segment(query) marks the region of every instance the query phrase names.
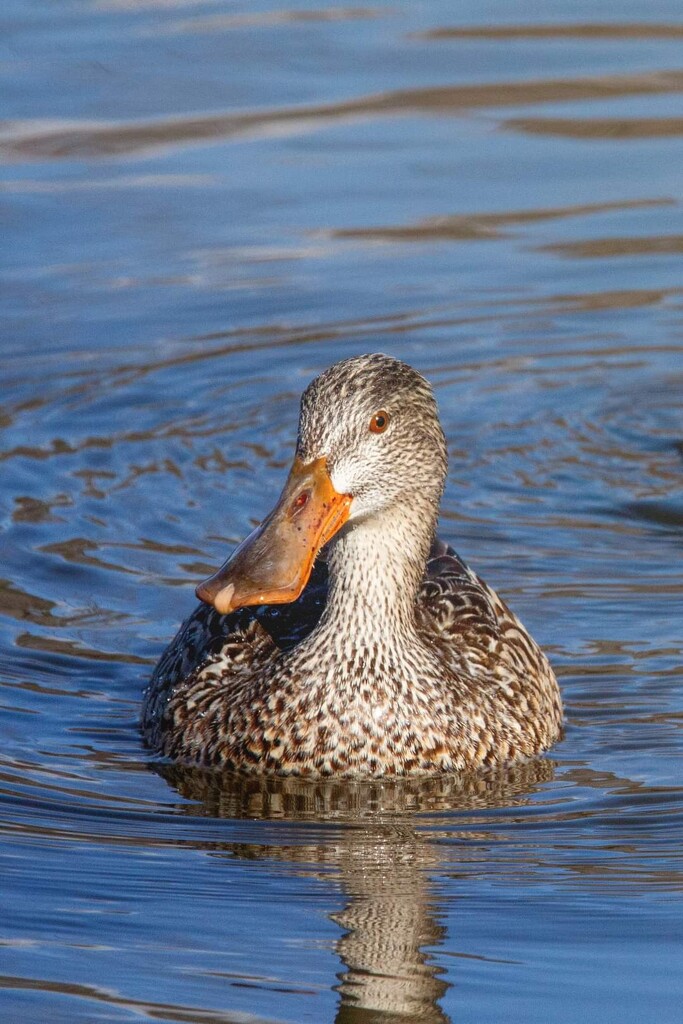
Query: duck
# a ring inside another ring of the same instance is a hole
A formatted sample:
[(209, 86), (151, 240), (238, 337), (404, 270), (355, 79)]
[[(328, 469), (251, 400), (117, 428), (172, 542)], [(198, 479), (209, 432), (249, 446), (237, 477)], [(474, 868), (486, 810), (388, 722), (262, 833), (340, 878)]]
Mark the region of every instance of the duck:
[(504, 768), (535, 757), (552, 746), (561, 734), (563, 713), (559, 686), (546, 656), (505, 602), (435, 533), (447, 471), (447, 447), (433, 390), (426, 378), (404, 361), (377, 352), (344, 359), (319, 374), (302, 393), (295, 457), (280, 497), (270, 513), (214, 574), (195, 588), (200, 602), (162, 655), (144, 695), (141, 730), (149, 747), (175, 763), (266, 775), (337, 777), (423, 776)]

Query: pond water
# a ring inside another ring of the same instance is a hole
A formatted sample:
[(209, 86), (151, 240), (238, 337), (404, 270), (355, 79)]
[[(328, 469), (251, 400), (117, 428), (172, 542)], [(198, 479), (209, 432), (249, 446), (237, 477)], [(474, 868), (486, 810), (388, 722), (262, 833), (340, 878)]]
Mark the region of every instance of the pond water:
[[(5, 0), (0, 14), (1, 542), (0, 628), (1, 816), (0, 1015), (12, 1024), (109, 1021), (302, 1022), (675, 1022), (683, 1004), (683, 286), (683, 24), (678, 0), (583, 0), (510, 5), (501, 0), (348, 5), (298, 0), (293, 9), (263, 0)], [(413, 363), (434, 382), (451, 453), (440, 533), (510, 601), (557, 667), (566, 703), (566, 735), (548, 757), (498, 776), (389, 784), (250, 782), (162, 765), (142, 747), (137, 726), (143, 687), (162, 648), (194, 604), (193, 588), (266, 511), (282, 485), (295, 435), (299, 392), (315, 373), (343, 356), (381, 350)]]

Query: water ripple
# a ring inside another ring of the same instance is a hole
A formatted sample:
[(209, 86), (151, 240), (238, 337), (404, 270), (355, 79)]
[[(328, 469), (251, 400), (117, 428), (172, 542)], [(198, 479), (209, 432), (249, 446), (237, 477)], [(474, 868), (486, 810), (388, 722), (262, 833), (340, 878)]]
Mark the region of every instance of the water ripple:
[(5, 122), (0, 128), (0, 162), (90, 159), (143, 155), (161, 147), (190, 145), (221, 139), (268, 137), (285, 132), (296, 135), (343, 120), (388, 118), (418, 113), (442, 116), (461, 115), (470, 110), (526, 105), (612, 99), (627, 97), (677, 94), (683, 91), (683, 72), (675, 70), (638, 74), (598, 76), (586, 78), (514, 81), (400, 90), (352, 99), (343, 102), (271, 109), (255, 112), (210, 114), (109, 124), (83, 121), (34, 123), (27, 121)]

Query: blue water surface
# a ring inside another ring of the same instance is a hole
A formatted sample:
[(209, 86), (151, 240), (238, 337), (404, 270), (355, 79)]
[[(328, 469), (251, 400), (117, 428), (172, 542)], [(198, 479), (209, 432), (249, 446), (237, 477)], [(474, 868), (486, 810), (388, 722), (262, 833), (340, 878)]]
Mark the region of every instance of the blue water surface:
[[(207, 0), (6, 0), (0, 13), (0, 545), (0, 889), (0, 1015), (12, 1024), (117, 1021), (409, 1023), (413, 1022), (677, 1024), (683, 1003), (683, 664), (683, 334), (681, 258), (683, 251), (683, 22), (676, 2), (474, 3), (277, 3)], [(194, 604), (193, 588), (263, 516), (280, 490), (293, 449), (299, 394), (313, 375), (341, 357), (382, 350), (413, 363), (434, 382), (451, 455), (440, 532), (509, 601), (554, 661), (566, 703), (566, 734), (549, 756), (493, 777), (372, 784), (243, 779), (164, 766), (143, 747), (138, 730), (141, 693), (161, 650)]]

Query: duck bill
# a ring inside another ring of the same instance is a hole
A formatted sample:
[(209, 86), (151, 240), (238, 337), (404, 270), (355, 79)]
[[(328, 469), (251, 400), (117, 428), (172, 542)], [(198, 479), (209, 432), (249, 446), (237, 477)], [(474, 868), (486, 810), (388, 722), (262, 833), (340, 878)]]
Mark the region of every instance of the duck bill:
[(348, 519), (352, 496), (338, 493), (333, 486), (324, 457), (306, 464), (297, 458), (276, 506), (259, 527), (248, 536), (219, 570), (197, 587), (196, 594), (203, 601), (214, 606), (220, 614), (227, 614), (245, 606), (292, 602), (300, 596), (308, 581), (316, 555)]

